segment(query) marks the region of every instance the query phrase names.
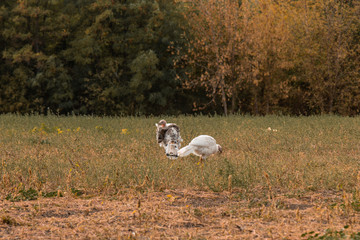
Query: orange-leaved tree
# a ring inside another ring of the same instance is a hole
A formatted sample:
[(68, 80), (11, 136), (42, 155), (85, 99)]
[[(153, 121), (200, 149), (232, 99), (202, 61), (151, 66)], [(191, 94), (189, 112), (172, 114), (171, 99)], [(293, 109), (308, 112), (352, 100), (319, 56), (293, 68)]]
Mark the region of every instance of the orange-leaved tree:
[(186, 48), (186, 52), (182, 54), (182, 64), (193, 66), (190, 70), (186, 72), (187, 77), (183, 82), (185, 88), (204, 87), (209, 97), (211, 97), (211, 102), (216, 104), (219, 98), (226, 116), (228, 113), (228, 99), (232, 97), (235, 104), (237, 84), (241, 79), (241, 65), (239, 61), (244, 53), (244, 47), (241, 16), (240, 13), (240, 6), (238, 1), (226, 0), (205, 0), (193, 1), (183, 0), (187, 7), (184, 16), (188, 23), (189, 27), (184, 35), (187, 40)]
[(354, 114), (359, 112), (358, 107), (360, 104), (360, 76), (359, 47), (358, 33), (360, 25), (359, 17), (360, 11), (360, 5), (358, 1), (321, 0), (322, 1), (308, 0), (298, 1), (299, 21), (303, 23), (298, 25), (298, 30), (303, 33), (298, 37), (298, 43), (301, 47), (302, 51), (297, 57), (298, 62), (301, 66), (303, 70), (300, 76), (309, 87), (306, 93), (309, 106), (315, 113), (327, 113)]
[(247, 70), (251, 72), (248, 75), (249, 89), (252, 94), (252, 99), (253, 113), (258, 114), (268, 114), (273, 112), (271, 108), (278, 105), (279, 101), (287, 98), (289, 89), (288, 83), (289, 79), (288, 70), (293, 67), (293, 63), (292, 54), (293, 44), (290, 26), (292, 10), (291, 5), (286, 1), (259, 0), (255, 3), (252, 1), (243, 1), (242, 8), (245, 17), (243, 22), (247, 27), (247, 38), (245, 38), (247, 45), (247, 49), (246, 59), (251, 68)]

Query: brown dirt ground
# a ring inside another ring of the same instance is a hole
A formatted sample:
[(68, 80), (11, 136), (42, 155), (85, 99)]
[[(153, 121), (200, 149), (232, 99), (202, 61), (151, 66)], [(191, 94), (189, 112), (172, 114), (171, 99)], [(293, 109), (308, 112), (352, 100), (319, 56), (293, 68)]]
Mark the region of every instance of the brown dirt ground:
[(237, 198), (237, 194), (205, 192), (192, 190), (175, 190), (173, 191), (138, 193), (128, 193), (114, 197), (91, 197), (87, 199), (70, 196), (51, 198), (42, 198), (37, 200), (16, 202), (0, 201), (0, 239), (147, 239), (302, 239), (301, 235), (306, 232), (314, 231), (323, 235), (328, 228), (339, 231), (346, 225), (351, 226), (344, 232), (348, 234), (360, 231), (360, 213), (350, 208), (346, 196), (326, 193), (313, 193), (308, 196), (294, 198), (278, 196), (272, 201), (253, 199), (249, 201)]

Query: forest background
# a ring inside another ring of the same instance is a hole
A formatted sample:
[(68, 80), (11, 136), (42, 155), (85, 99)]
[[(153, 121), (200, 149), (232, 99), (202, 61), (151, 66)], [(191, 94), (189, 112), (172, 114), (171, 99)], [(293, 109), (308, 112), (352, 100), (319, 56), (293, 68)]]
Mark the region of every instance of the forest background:
[(261, 115), (272, 114), (306, 115), (331, 113), (349, 116), (358, 115), (360, 107), (360, 0), (200, 0), (196, 1), (176, 0), (1, 0), (0, 5), (0, 113), (45, 113), (49, 111), (61, 114), (130, 115), (147, 115), (205, 113), (227, 115), (233, 113)]

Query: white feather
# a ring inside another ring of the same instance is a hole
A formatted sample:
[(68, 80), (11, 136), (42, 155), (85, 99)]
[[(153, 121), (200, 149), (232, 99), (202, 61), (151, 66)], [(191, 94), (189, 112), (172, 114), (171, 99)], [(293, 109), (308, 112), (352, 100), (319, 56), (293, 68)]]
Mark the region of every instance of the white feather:
[(194, 152), (194, 150), (191, 146), (187, 145), (189, 146), (186, 146), (182, 148), (178, 151), (178, 156), (180, 157), (184, 157)]
[(177, 152), (180, 157), (184, 157), (192, 153), (204, 159), (207, 157), (220, 151), (221, 153), (221, 146), (217, 144), (215, 139), (213, 137), (206, 135), (200, 135), (192, 140), (188, 145), (182, 148)]

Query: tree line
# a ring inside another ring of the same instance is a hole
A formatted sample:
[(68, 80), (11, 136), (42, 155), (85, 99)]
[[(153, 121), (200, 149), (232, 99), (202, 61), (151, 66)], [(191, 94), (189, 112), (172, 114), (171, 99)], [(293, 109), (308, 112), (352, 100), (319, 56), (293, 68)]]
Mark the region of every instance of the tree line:
[(186, 114), (196, 112), (226, 114), (234, 113), (251, 114), (279, 114), (304, 115), (330, 113), (345, 115), (357, 115), (360, 109), (360, 1), (356, 0), (200, 0), (196, 1), (182, 0), (5, 0), (0, 2), (0, 113), (16, 112), (21, 113), (44, 113), (50, 111), (61, 114), (134, 115)]

